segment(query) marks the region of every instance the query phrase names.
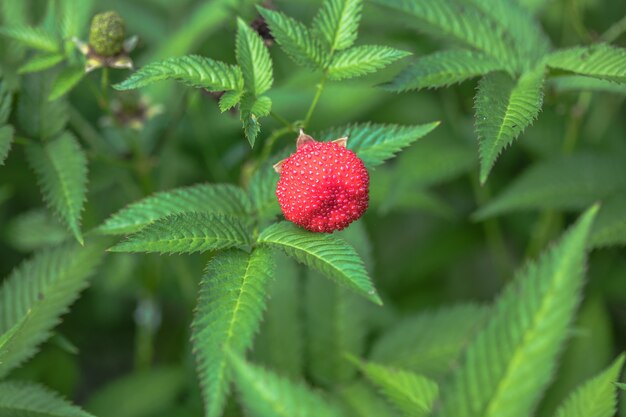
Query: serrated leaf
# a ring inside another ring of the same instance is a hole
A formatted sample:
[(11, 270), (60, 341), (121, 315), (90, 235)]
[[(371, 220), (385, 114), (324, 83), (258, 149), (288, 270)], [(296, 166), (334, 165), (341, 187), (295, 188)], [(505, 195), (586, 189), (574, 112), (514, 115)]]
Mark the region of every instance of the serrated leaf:
[(0, 124), (6, 124), (8, 120), (11, 113), (13, 101), (13, 97), (11, 91), (7, 90), (6, 85), (6, 81), (0, 79)]
[(54, 35), (44, 29), (27, 26), (5, 26), (0, 28), (0, 35), (8, 37), (32, 48), (48, 52), (57, 52), (61, 49), (59, 43)]
[(247, 94), (242, 97), (240, 108), (240, 118), (243, 124), (244, 133), (251, 147), (254, 147), (255, 142), (260, 130), (260, 125), (259, 118), (266, 116), (270, 113), (272, 103), (270, 98), (265, 96), (257, 97)]
[(555, 414), (555, 417), (613, 417), (617, 410), (617, 395), (615, 383), (619, 379), (625, 358), (623, 353), (613, 362), (611, 366), (575, 390), (559, 408)]
[(67, 245), (39, 252), (31, 259), (23, 263), (5, 280), (0, 288), (0, 334), (4, 334), (18, 324), (18, 329), (3, 347), (4, 352), (0, 366), (0, 378), (32, 356), (38, 351), (38, 346), (50, 336), (52, 330), (60, 321), (59, 317), (66, 313), (69, 307), (87, 285), (86, 281), (102, 258), (104, 251), (101, 244), (92, 244), (85, 248), (80, 248), (75, 245)]
[(245, 22), (239, 18), (237, 22), (237, 30), (236, 51), (237, 61), (241, 68), (245, 88), (248, 93), (254, 96), (259, 96), (271, 88), (273, 81), (273, 77), (272, 62), (267, 48), (264, 43), (263, 39)]
[(65, 68), (58, 74), (53, 83), (48, 98), (49, 101), (53, 101), (61, 97), (66, 94), (84, 78), (86, 74), (83, 66), (70, 66)]
[(603, 201), (593, 228), (590, 239), (590, 247), (606, 247), (616, 245), (626, 245), (626, 192), (622, 191)]
[(413, 371), (438, 380), (453, 368), (454, 364), (458, 361), (463, 349), (482, 327), (488, 316), (489, 310), (486, 306), (470, 304), (459, 305), (411, 315), (400, 320), (384, 332), (372, 347), (369, 359), (375, 362)]
[(503, 27), (485, 16), (478, 8), (466, 1), (461, 3), (454, 0), (439, 0), (435, 2), (428, 0), (374, 0), (375, 3), (392, 9), (402, 14), (405, 19), (419, 30), (431, 35), (449, 40), (461, 45), (483, 52), (499, 60), (505, 65), (514, 67), (517, 61), (513, 46)]
[(87, 162), (86, 157), (76, 138), (70, 132), (66, 132), (57, 138), (43, 145), (32, 144), (27, 147), (27, 155), (29, 163), (36, 175), (44, 200), (48, 206), (57, 213), (78, 241), (82, 244), (83, 240), (80, 228), (81, 220), (81, 214), (86, 199), (87, 177)]
[(219, 107), (221, 112), (225, 112), (235, 107), (240, 101), (243, 95), (243, 91), (239, 90), (227, 91), (220, 99), (219, 102)]
[(411, 65), (401, 72), (390, 82), (382, 86), (389, 91), (402, 92), (427, 88), (435, 88), (447, 86), (490, 73), (494, 71), (503, 70), (504, 66), (499, 61), (484, 53), (470, 50), (460, 49), (436, 52), (416, 59)]
[(12, 143), (14, 138), (14, 131), (13, 127), (9, 125), (4, 126), (0, 127), (0, 166), (4, 165), (6, 159), (11, 148)]
[(439, 395), (439, 388), (436, 382), (424, 376), (409, 371), (393, 368), (370, 362), (364, 362), (354, 359), (354, 361), (367, 378), (381, 393), (390, 402), (407, 417), (426, 417), (431, 413), (435, 402)]
[(57, 219), (53, 218), (49, 210), (42, 208), (24, 212), (11, 220), (6, 227), (6, 241), (13, 247), (24, 252), (29, 252), (46, 247), (57, 245), (71, 237), (69, 233), (66, 229)]
[(542, 107), (543, 99), (544, 68), (538, 68), (521, 76), (517, 81), (504, 73), (500, 72), (488, 74), (480, 81), (475, 103), (476, 112), (475, 119), (475, 126), (479, 141), (480, 165), (480, 183), (485, 183), (489, 173), (500, 153), (508, 146), (534, 121)]
[(156, 193), (136, 202), (132, 203), (111, 216), (98, 228), (99, 232), (107, 234), (126, 234), (135, 232), (155, 221), (170, 215), (188, 212), (204, 212), (208, 214), (227, 215), (245, 220), (251, 211), (251, 202), (243, 190), (236, 186), (223, 184), (200, 184)]
[(40, 385), (32, 383), (7, 381), (0, 383), (0, 415), (4, 416), (21, 417), (93, 417), (91, 414), (70, 403), (57, 394)]
[(339, 410), (326, 401), (323, 397), (302, 384), (293, 382), (254, 365), (245, 362), (241, 355), (229, 351), (228, 356), (234, 372), (235, 381), (244, 407), (251, 417), (338, 417), (342, 415)]
[(224, 249), (236, 247), (244, 247), (250, 244), (250, 238), (249, 233), (245, 225), (241, 220), (234, 217), (209, 214), (204, 212), (185, 212), (157, 219), (136, 233), (109, 249), (113, 252), (155, 252), (163, 254), (204, 252), (210, 250)]
[(449, 382), (441, 387), (441, 407), (435, 415), (439, 417), (519, 417), (532, 415), (555, 369), (558, 355), (568, 335), (581, 295), (584, 271), (586, 241), (598, 207), (592, 207), (563, 236), (560, 241), (537, 260), (527, 265), (497, 299), (493, 310), (486, 325), (467, 347), (463, 363), (451, 376)]
[(242, 90), (243, 86), (243, 78), (239, 67), (196, 55), (189, 55), (180, 57), (170, 58), (161, 61), (153, 62), (141, 68), (124, 81), (113, 86), (116, 90), (126, 90), (140, 88), (159, 81), (168, 80), (175, 80), (191, 87), (203, 88), (212, 91)]
[(244, 354), (251, 345), (254, 335), (258, 329), (265, 303), (268, 283), (273, 273), (273, 262), (271, 253), (266, 248), (256, 248), (251, 254), (235, 250), (219, 253), (209, 263), (200, 284), (200, 290), (196, 312), (192, 326), (192, 340), (197, 363), (197, 367), (204, 400), (206, 417), (221, 416), (229, 390), (232, 372), (226, 353)]
[(332, 80), (339, 80), (358, 77), (375, 72), (400, 59), (409, 56), (410, 53), (385, 46), (365, 45), (351, 48), (340, 52), (334, 55), (328, 67), (328, 78)]
[(258, 8), (259, 12), (266, 21), (271, 31), (273, 37), (290, 58), (299, 65), (306, 66), (313, 69), (321, 69), (325, 66), (327, 59), (320, 43), (312, 34), (306, 26), (281, 12), (274, 11), (262, 8)]
[(320, 9), (313, 22), (313, 29), (325, 43), (331, 53), (335, 51), (339, 51), (348, 48), (353, 45), (357, 38), (357, 33), (362, 11), (362, 0), (325, 0)]
[(491, 200), (477, 211), (474, 216), (478, 220), (514, 211), (544, 209), (573, 210), (581, 209), (607, 197), (626, 186), (626, 166), (623, 162), (623, 157), (618, 155), (598, 153), (578, 153), (549, 159), (531, 166), (514, 180), (506, 189)]
[(546, 58), (546, 62), (548, 66), (554, 68), (572, 72), (582, 75), (622, 83), (626, 83), (626, 49), (620, 48), (605, 44), (600, 44), (584, 47), (577, 47), (556, 51)]
[(65, 56), (63, 54), (56, 53), (50, 54), (38, 55), (32, 58), (18, 69), (18, 73), (21, 74), (37, 72), (45, 70), (53, 67), (64, 60)]
[(355, 152), (358, 157), (362, 159), (368, 168), (374, 167), (381, 164), (386, 160), (392, 158), (398, 152), (430, 132), (439, 125), (439, 121), (427, 124), (408, 126), (366, 123), (362, 124), (354, 124), (335, 128), (322, 132), (319, 136), (319, 140), (332, 140), (347, 136), (348, 138), (347, 147)]
[(309, 232), (299, 228), (288, 222), (279, 222), (262, 231), (258, 238), (258, 242), (272, 247), (279, 248), (298, 261), (318, 271), (342, 285), (353, 290), (378, 304), (382, 303), (373, 286), (361, 259), (353, 248), (341, 239), (333, 235)]
[(61, 31), (64, 39), (69, 39), (80, 36), (87, 25), (89, 21), (91, 10), (93, 6), (94, 0), (82, 0), (79, 2), (72, 0), (62, 0), (60, 3), (60, 9)]
[(68, 103), (64, 100), (58, 100), (52, 103), (47, 99), (50, 93), (50, 89), (53, 79), (46, 73), (42, 74), (29, 74), (23, 78), (22, 89), (19, 97), (17, 109), (17, 115), (18, 127), (27, 136), (34, 139), (41, 139), (43, 140), (53, 138), (62, 132), (68, 120)]

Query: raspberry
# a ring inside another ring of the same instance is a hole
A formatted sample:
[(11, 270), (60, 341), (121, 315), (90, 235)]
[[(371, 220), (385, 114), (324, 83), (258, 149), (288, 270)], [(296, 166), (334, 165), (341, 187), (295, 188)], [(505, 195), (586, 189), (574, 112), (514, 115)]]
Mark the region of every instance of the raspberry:
[(346, 148), (347, 138), (343, 138), (330, 142), (318, 142), (301, 131), (298, 139), (296, 152), (274, 166), (280, 177), (276, 191), (278, 200), (286, 219), (310, 231), (330, 233), (336, 230), (341, 230), (362, 216), (368, 207), (369, 195), (368, 196), (369, 178), (367, 170), (362, 161), (355, 153)]

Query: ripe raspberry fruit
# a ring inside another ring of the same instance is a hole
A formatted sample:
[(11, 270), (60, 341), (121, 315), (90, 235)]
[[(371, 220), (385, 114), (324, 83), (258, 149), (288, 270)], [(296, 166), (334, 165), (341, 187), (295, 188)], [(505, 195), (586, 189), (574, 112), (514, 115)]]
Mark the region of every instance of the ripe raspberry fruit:
[(343, 229), (362, 216), (368, 207), (369, 197), (369, 175), (361, 159), (353, 152), (346, 148), (347, 138), (343, 138), (330, 142), (318, 142), (301, 131), (297, 141), (297, 149), (294, 154), (274, 166), (280, 177), (276, 190), (276, 194), (283, 213), (286, 219), (310, 231), (330, 233)]

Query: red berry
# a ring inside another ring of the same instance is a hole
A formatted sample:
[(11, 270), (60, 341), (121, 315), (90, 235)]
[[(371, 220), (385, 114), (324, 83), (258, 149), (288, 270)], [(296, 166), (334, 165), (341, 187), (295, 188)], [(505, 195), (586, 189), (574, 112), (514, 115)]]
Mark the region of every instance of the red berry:
[(286, 219), (310, 231), (330, 233), (336, 230), (341, 230), (362, 216), (368, 207), (369, 195), (368, 196), (369, 178), (367, 170), (361, 159), (353, 152), (345, 147), (346, 137), (332, 142), (318, 142), (301, 132), (299, 138), (296, 152), (275, 166), (280, 175), (276, 191), (277, 198)]

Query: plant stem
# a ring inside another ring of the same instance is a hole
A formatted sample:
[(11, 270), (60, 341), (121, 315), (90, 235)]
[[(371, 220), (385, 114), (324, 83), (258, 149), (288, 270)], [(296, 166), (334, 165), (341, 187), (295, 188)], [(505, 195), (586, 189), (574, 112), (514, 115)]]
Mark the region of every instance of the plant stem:
[(105, 108), (108, 109), (109, 107), (108, 91), (109, 85), (109, 68), (105, 66), (105, 67), (102, 68), (101, 83), (101, 92)]
[(271, 113), (270, 111), (270, 116), (274, 118), (276, 120), (281, 123), (286, 127), (291, 127), (292, 125), (287, 119), (272, 111)]
[(302, 124), (303, 129), (307, 127), (312, 117), (314, 111), (318, 103), (325, 85), (327, 77), (327, 73), (324, 73), (323, 77), (317, 85), (315, 95)]
[(609, 43), (613, 42), (619, 38), (622, 34), (626, 32), (626, 15), (621, 18), (618, 22), (614, 23), (607, 31), (603, 33), (600, 39), (605, 42)]

